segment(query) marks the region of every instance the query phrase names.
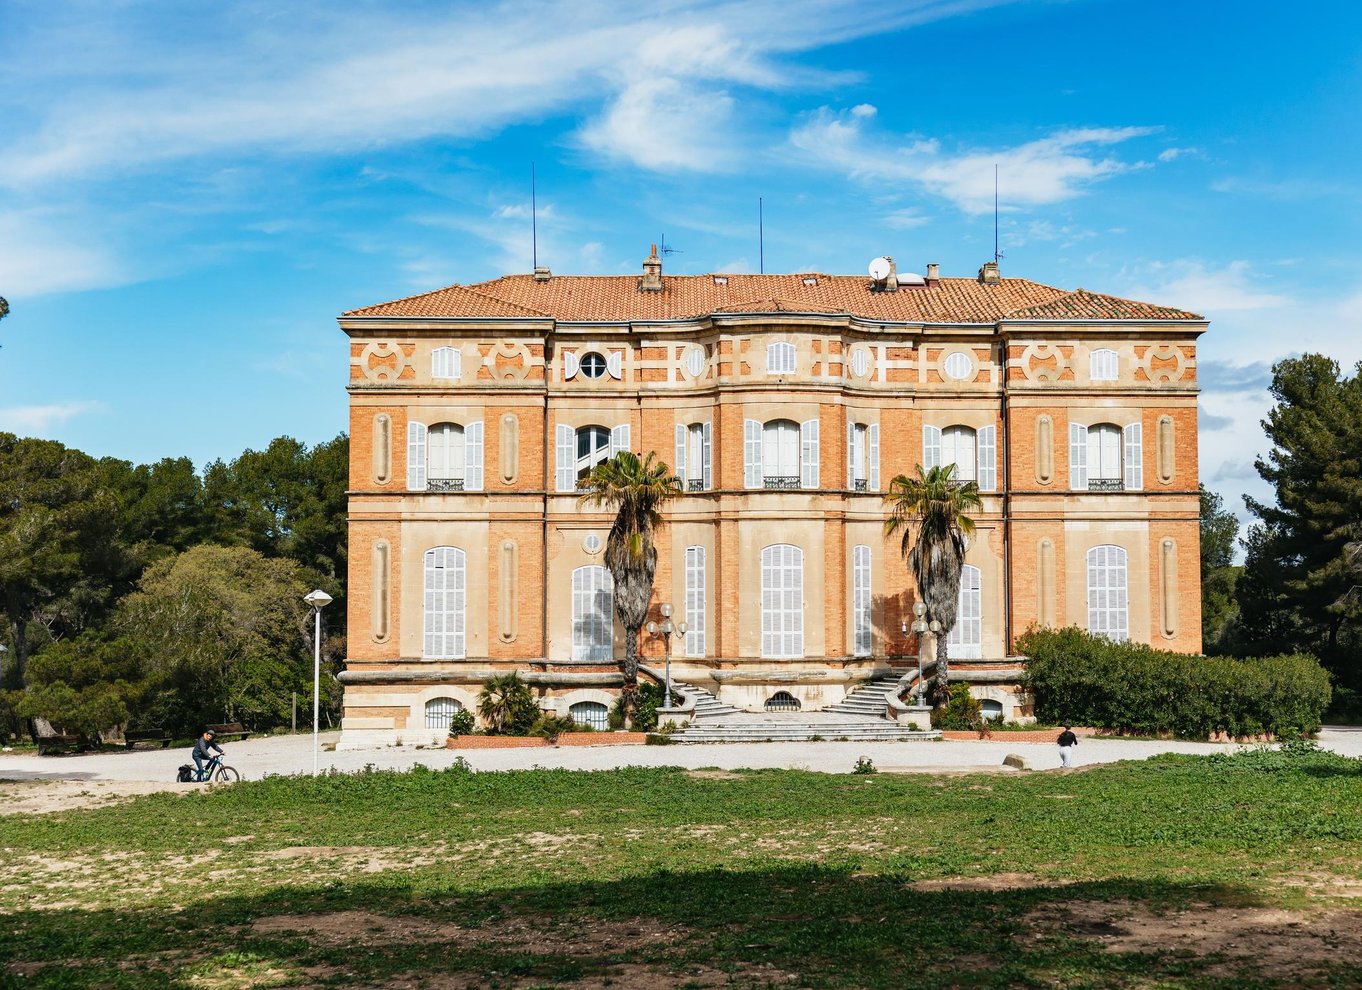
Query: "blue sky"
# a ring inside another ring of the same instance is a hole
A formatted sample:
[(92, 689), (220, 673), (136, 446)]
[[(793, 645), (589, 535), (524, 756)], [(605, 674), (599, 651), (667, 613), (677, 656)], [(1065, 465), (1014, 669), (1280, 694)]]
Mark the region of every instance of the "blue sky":
[(1316, 349), (1349, 366), (1362, 358), (1362, 120), (1362, 22), (1354, 4), (1136, 0), (1052, 2), (767, 0), (683, 3), (164, 3), (5, 0), (0, 5), (0, 289), (14, 311), (0, 326), (0, 427), (139, 462), (187, 454), (199, 465), (288, 434), (313, 444), (345, 429), (347, 347), (333, 320), (344, 309), (530, 267), (529, 169), (537, 163), (540, 261), (563, 273), (635, 273), (650, 243), (666, 235), (671, 273), (757, 269), (757, 197), (765, 199), (765, 269), (861, 273), (872, 256), (891, 253), (907, 271), (939, 261), (944, 275), (970, 275), (993, 253), (993, 164), (1000, 166), (1003, 273), (1199, 310), (1214, 321), (1202, 344), (1202, 479), (1238, 509), (1241, 492), (1264, 493), (1251, 464), (1267, 447), (1260, 426), (1272, 361)]

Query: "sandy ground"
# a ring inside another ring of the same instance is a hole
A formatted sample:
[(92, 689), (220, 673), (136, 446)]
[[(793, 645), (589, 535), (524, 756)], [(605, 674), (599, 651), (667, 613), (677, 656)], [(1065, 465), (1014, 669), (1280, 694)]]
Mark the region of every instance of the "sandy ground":
[[(463, 757), (476, 771), (532, 768), (606, 769), (624, 766), (676, 766), (693, 769), (789, 768), (832, 773), (849, 773), (859, 757), (869, 757), (880, 771), (935, 773), (1001, 771), (1004, 756), (1021, 754), (1030, 770), (1056, 770), (1060, 764), (1056, 745), (1013, 742), (1000, 735), (986, 741), (902, 742), (820, 742), (645, 746), (641, 745), (462, 751), (408, 746), (345, 752), (328, 751), (337, 741), (338, 733), (323, 733), (318, 761), (321, 770), (355, 771), (367, 766), (403, 770), (419, 764), (439, 770)], [(182, 790), (197, 786), (175, 783), (176, 767), (189, 761), (188, 750), (153, 750), (77, 755), (0, 754), (0, 813), (33, 813), (105, 804), (123, 797), (160, 790)], [(258, 779), (266, 775), (311, 773), (313, 762), (313, 737), (303, 735), (256, 738), (225, 744), (228, 762), (240, 771), (244, 779)], [(1212, 753), (1235, 748), (1224, 744), (1165, 741), (1084, 739), (1079, 746), (1074, 765), (1079, 767), (1146, 757), (1163, 752)], [(1329, 727), (1320, 734), (1320, 745), (1344, 755), (1362, 757), (1362, 727)]]

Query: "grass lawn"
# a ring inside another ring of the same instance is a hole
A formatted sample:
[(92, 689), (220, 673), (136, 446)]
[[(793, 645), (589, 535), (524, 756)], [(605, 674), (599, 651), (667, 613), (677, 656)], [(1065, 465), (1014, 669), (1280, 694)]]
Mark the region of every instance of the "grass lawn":
[(197, 987), (206, 990), (279, 986), (692, 988), (717, 987), (1355, 987), (1362, 959), (1362, 763), (1300, 748), (1211, 757), (1169, 756), (1072, 773), (949, 776), (668, 770), (367, 773), (265, 781), (141, 797), (97, 810), (0, 817), (0, 987)]

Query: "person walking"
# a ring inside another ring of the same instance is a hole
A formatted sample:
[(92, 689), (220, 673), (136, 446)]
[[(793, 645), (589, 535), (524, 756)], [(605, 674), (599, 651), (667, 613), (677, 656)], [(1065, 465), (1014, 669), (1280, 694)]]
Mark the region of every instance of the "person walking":
[(1077, 737), (1072, 731), (1070, 726), (1066, 724), (1063, 731), (1059, 736), (1057, 740), (1059, 747), (1062, 768), (1072, 768), (1072, 756), (1074, 748), (1077, 744)]

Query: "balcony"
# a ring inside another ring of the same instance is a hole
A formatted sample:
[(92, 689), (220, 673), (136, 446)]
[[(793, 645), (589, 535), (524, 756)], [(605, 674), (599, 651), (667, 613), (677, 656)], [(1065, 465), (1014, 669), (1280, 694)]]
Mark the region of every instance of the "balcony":
[(465, 489), (465, 480), (461, 478), (455, 478), (441, 479), (431, 478), (427, 480), (426, 492), (463, 492)]
[(800, 488), (801, 477), (796, 475), (794, 476), (764, 476), (763, 481), (763, 487), (766, 489), (781, 490), (796, 490)]
[(704, 482), (702, 478), (700, 479), (690, 479), (687, 481), (686, 488), (687, 491), (701, 491), (705, 490)]
[(1088, 490), (1091, 492), (1120, 492), (1124, 490), (1123, 480), (1119, 478), (1090, 478), (1088, 484)]

